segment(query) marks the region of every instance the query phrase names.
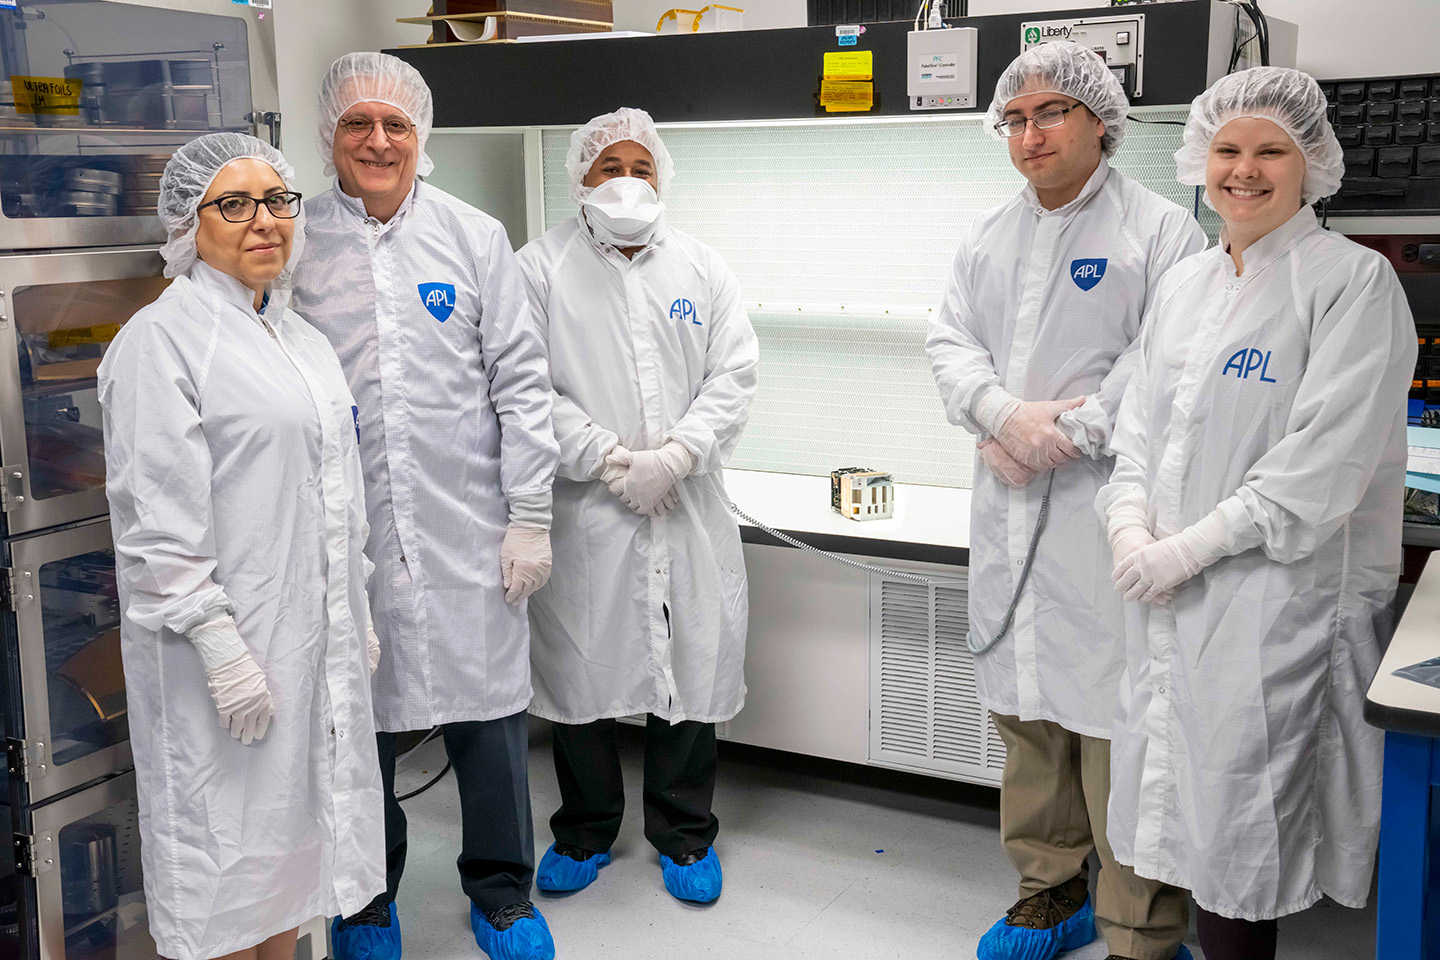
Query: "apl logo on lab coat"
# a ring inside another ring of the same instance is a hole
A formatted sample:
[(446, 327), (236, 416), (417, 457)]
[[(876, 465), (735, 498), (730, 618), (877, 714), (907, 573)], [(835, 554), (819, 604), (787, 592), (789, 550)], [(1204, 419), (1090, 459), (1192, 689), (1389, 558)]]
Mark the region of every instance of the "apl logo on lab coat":
[(1232, 354), (1222, 371), (1222, 377), (1227, 375), (1233, 370), (1238, 379), (1247, 379), (1251, 373), (1259, 371), (1259, 381), (1269, 383), (1277, 383), (1275, 379), (1268, 377), (1268, 366), (1271, 355), (1270, 350), (1264, 353), (1252, 348), (1243, 348)]
[(1088, 291), (1096, 286), (1104, 276), (1108, 260), (1105, 258), (1097, 259), (1079, 259), (1073, 260), (1070, 266), (1072, 278), (1077, 286), (1082, 290)]
[(670, 319), (690, 320), (695, 325), (703, 325), (696, 315), (695, 305), (689, 299), (679, 298), (672, 303), (669, 313)]
[(425, 307), (429, 313), (442, 323), (448, 319), (453, 311), (456, 303), (455, 294), (455, 285), (448, 283), (432, 282), (418, 284), (419, 293)]

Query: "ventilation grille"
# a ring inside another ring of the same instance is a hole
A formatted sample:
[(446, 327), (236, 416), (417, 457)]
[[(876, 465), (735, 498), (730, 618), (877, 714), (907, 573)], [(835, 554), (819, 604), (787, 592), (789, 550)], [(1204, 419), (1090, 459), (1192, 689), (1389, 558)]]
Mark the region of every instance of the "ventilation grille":
[(968, 629), (968, 591), (963, 580), (952, 586), (924, 586), (877, 576), (871, 576), (871, 682), (869, 759), (875, 763), (912, 768), (977, 783), (998, 785), (1006, 753), (990, 719), (977, 698), (972, 656), (965, 642)]

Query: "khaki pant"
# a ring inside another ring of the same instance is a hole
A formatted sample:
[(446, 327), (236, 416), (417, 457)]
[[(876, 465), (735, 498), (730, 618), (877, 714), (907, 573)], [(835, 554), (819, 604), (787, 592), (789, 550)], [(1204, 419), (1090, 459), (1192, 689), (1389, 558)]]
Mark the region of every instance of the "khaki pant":
[(1137, 876), (1130, 867), (1115, 862), (1105, 831), (1110, 782), (1110, 741), (1076, 734), (1048, 720), (1027, 721), (991, 713), (1008, 752), (1003, 774), (1000, 810), (1002, 840), (1008, 857), (1021, 875), (1019, 894), (1022, 899), (1063, 883), (1086, 871), (1086, 856), (1095, 849), (1101, 866), (1093, 897), (1097, 927), (1111, 953), (1134, 960), (1172, 960), (1188, 929), (1188, 893), (1177, 888)]

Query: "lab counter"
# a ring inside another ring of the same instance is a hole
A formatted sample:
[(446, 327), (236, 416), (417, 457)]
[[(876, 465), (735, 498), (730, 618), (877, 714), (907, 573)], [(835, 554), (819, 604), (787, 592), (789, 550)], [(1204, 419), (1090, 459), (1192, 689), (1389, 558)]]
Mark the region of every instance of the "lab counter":
[[(897, 483), (895, 515), (889, 519), (862, 521), (847, 519), (830, 508), (830, 478), (740, 470), (726, 470), (725, 483), (730, 499), (738, 508), (764, 524), (818, 548), (831, 552), (868, 557), (967, 567), (968, 556), (971, 490), (911, 484)], [(741, 519), (742, 540), (748, 544), (787, 546), (780, 540)]]
[(1364, 719), (1385, 731), (1376, 946), (1377, 960), (1428, 960), (1440, 946), (1440, 929), (1436, 912), (1439, 908), (1432, 875), (1440, 828), (1435, 788), (1440, 785), (1440, 689), (1393, 675), (1396, 670), (1440, 655), (1440, 563), (1432, 563), (1423, 571), (1366, 696)]

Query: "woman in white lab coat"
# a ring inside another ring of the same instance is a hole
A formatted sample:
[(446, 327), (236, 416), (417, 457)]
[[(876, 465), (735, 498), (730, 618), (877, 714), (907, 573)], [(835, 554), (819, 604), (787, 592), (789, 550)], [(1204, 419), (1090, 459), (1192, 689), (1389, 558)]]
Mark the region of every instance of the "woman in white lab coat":
[(1161, 279), (1142, 329), (1143, 358), (1119, 414), (1112, 481), (1096, 497), (1118, 562), (1114, 578), (1127, 603), (1128, 654), (1113, 742), (1109, 837), (1117, 858), (1147, 877), (1190, 889), (1200, 909), (1198, 931), (1207, 960), (1264, 960), (1275, 957), (1276, 918), (1303, 910), (1325, 895), (1352, 908), (1363, 906), (1370, 887), (1378, 834), (1382, 741), (1362, 719), (1363, 691), (1379, 662), (1379, 640), (1391, 629), (1391, 607), (1400, 566), (1406, 395), (1417, 351), (1413, 321), (1395, 273), (1380, 255), (1321, 228), (1310, 205), (1338, 189), (1343, 164), (1317, 83), (1299, 71), (1264, 66), (1223, 78), (1194, 102), (1177, 161), (1180, 181), (1201, 186), (1224, 222), (1220, 245), (1180, 262)]
[(314, 916), (354, 913), (384, 889), (383, 813), (369, 686), (379, 647), (367, 647), (365, 512), (354, 408), (343, 373), (329, 342), (287, 307), (282, 272), (298, 259), (300, 198), (287, 187), (293, 172), (278, 151), (245, 134), (212, 134), (180, 147), (162, 176), (159, 212), (171, 238), (162, 250), (173, 285), (126, 324), (105, 355), (98, 376), (121, 604), (123, 652), (137, 779), (145, 891), (151, 931), (160, 954), (173, 960), (290, 960), (299, 924)]

